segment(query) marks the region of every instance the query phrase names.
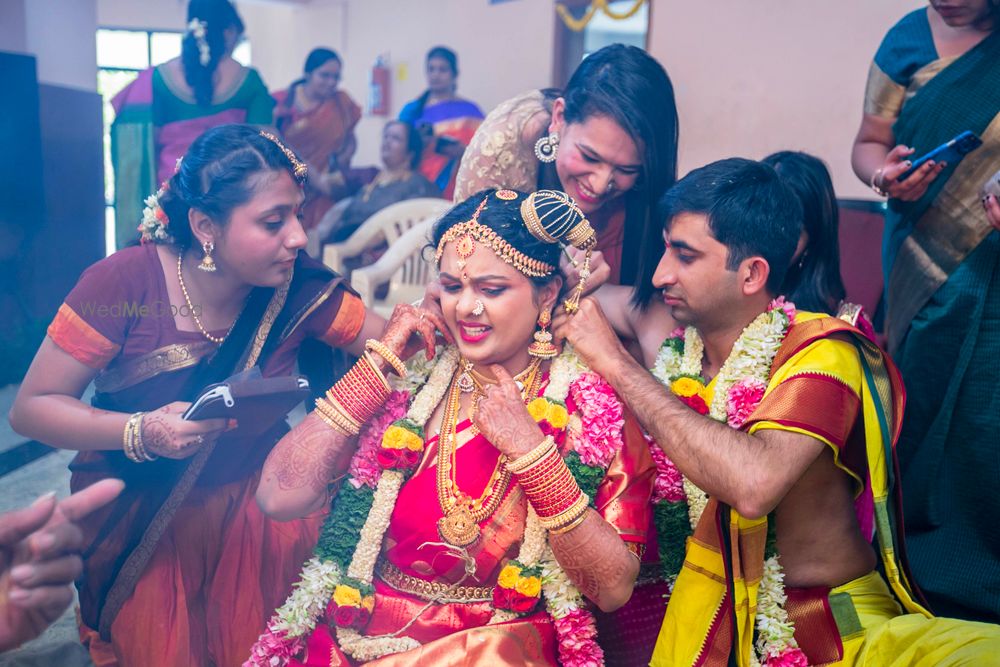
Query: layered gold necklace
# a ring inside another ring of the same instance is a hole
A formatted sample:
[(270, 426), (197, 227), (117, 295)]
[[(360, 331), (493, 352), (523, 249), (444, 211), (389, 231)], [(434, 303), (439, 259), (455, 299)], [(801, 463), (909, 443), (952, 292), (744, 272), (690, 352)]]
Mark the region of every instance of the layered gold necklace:
[[(458, 445), (457, 427), (461, 396), (464, 391), (459, 377), (468, 372), (467, 364), (460, 364), (459, 369), (452, 381), (442, 418), (438, 441), (436, 486), (440, 506), (444, 515), (438, 522), (438, 531), (442, 539), (455, 546), (464, 547), (476, 541), (480, 535), (479, 523), (494, 513), (509, 487), (512, 476), (505, 464), (508, 460), (505, 455), (500, 455), (482, 494), (475, 499), (462, 491), (457, 482), (456, 456)], [(541, 382), (540, 359), (533, 359), (528, 367), (514, 378), (522, 388), (522, 399), (527, 403), (537, 395)], [(483, 390), (482, 381), (486, 379), (476, 372), (474, 403)]]

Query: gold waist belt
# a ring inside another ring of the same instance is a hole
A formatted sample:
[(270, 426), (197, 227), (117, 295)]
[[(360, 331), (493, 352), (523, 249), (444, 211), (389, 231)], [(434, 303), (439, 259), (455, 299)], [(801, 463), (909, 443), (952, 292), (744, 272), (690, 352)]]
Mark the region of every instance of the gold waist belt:
[(493, 587), (456, 586), (443, 583), (427, 581), (404, 573), (391, 563), (387, 561), (382, 561), (379, 568), (378, 575), (380, 579), (395, 590), (420, 598), (426, 601), (441, 603), (458, 603), (487, 602), (492, 600)]

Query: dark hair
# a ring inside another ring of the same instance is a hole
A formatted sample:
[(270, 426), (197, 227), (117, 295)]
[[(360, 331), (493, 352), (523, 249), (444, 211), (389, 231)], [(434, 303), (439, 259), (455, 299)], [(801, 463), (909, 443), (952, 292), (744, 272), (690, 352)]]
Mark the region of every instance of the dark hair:
[(308, 75), (331, 60), (335, 61), (339, 64), (343, 64), (340, 56), (333, 50), (326, 48), (315, 48), (307, 56), (304, 66), (304, 73)]
[(187, 215), (192, 208), (203, 212), (219, 225), (226, 225), (234, 208), (244, 204), (253, 197), (255, 190), (252, 177), (263, 172), (285, 170), (294, 178), (294, 169), (289, 159), (275, 142), (263, 136), (258, 128), (248, 125), (226, 124), (207, 130), (192, 143), (181, 161), (178, 171), (171, 178), (167, 189), (160, 199), (160, 204), (169, 221), (168, 230), (176, 246), (183, 248), (191, 246), (192, 235)]
[[(489, 200), (478, 216), (478, 222), (494, 231), (504, 240), (516, 249), (531, 258), (553, 265), (558, 266), (560, 257), (561, 247), (558, 243), (548, 243), (539, 240), (529, 232), (521, 215), (521, 203), (527, 198), (527, 194), (514, 191), (517, 195), (516, 199), (510, 200), (501, 199), (495, 196), (496, 189), (487, 189), (479, 192), (453, 207), (435, 223), (431, 234), (432, 249), (436, 249), (445, 233), (455, 225), (469, 221), (485, 198)], [(543, 287), (562, 275), (557, 269), (551, 275), (542, 277), (527, 277), (537, 287)]]
[(622, 44), (614, 44), (603, 48), (586, 57), (574, 72), (562, 95), (565, 101), (565, 119), (567, 123), (581, 123), (593, 116), (605, 116), (616, 122), (631, 138), (639, 149), (642, 160), (641, 181), (626, 196), (626, 217), (621, 272), (621, 284), (634, 285), (633, 303), (645, 307), (655, 291), (651, 283), (652, 274), (663, 252), (660, 221), (655, 218), (656, 204), (663, 192), (675, 182), (677, 170), (678, 120), (671, 80), (662, 66), (642, 49)]
[(846, 294), (840, 271), (838, 224), (839, 214), (835, 193), (828, 169), (820, 159), (802, 152), (782, 151), (765, 157), (763, 162), (773, 166), (785, 183), (791, 187), (799, 199), (803, 210), (803, 230), (807, 235), (807, 241), (799, 260), (789, 268), (780, 291), (802, 310), (818, 312), (835, 313)]
[(766, 289), (773, 294), (778, 294), (802, 230), (802, 208), (797, 196), (772, 167), (761, 162), (740, 158), (730, 158), (711, 163), (689, 173), (665, 193), (661, 201), (661, 218), (669, 225), (673, 218), (684, 213), (707, 215), (709, 227), (714, 238), (728, 247), (726, 269), (734, 271), (743, 260), (755, 256), (764, 257), (770, 268)]
[[(428, 51), (425, 60), (425, 64), (434, 58), (444, 59), (448, 64), (454, 76), (458, 77), (458, 57), (455, 51), (447, 47), (438, 45), (432, 48)], [(417, 98), (417, 107), (413, 118), (416, 119), (421, 117), (431, 94), (431, 90), (427, 89)]]
[(417, 130), (410, 124), (397, 119), (393, 119), (386, 122), (383, 128), (383, 132), (391, 125), (397, 124), (403, 127), (406, 133), (406, 151), (411, 154), (410, 168), (415, 170), (419, 166), (423, 151), (423, 140)]
[(212, 80), (217, 65), (225, 54), (226, 49), (224, 32), (230, 28), (235, 28), (241, 35), (244, 30), (244, 25), (235, 8), (228, 0), (190, 0), (187, 15), (188, 25), (196, 19), (206, 23), (205, 38), (211, 55), (207, 64), (202, 65), (198, 42), (192, 30), (188, 29), (183, 38), (181, 57), (185, 79), (192, 90), (198, 105), (207, 106), (211, 104), (214, 92)]

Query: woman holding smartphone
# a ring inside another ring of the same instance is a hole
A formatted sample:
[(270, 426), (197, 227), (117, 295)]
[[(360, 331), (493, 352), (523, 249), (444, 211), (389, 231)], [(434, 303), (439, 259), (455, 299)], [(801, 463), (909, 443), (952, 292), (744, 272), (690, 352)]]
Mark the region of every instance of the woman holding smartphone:
[[(899, 445), (909, 556), (917, 581), (938, 614), (1000, 622), (1000, 560), (1000, 535), (981, 520), (1000, 509), (996, 495), (979, 492), (996, 485), (996, 433), (1000, 426), (1000, 411), (993, 399), (995, 379), (1000, 373), (1000, 326), (1000, 242), (979, 200), (981, 188), (1000, 160), (1000, 3), (996, 0), (931, 0), (930, 6), (907, 14), (888, 32), (874, 58), (867, 85), (864, 117), (851, 155), (855, 173), (877, 193), (889, 197), (883, 248), (888, 342), (907, 386), (907, 410)], [(984, 144), (958, 162), (928, 161), (903, 180), (898, 180), (919, 157), (967, 130), (980, 136)]]

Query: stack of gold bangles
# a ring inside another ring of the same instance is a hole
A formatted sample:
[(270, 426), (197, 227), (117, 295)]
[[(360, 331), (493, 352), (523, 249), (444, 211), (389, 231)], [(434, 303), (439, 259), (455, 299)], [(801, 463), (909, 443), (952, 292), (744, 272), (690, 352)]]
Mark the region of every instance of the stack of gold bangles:
[(142, 422), (145, 412), (136, 412), (130, 416), (126, 423), (123, 434), (123, 451), (128, 459), (136, 463), (141, 463), (156, 460), (157, 457), (148, 453), (144, 446), (142, 438)]
[(391, 392), (390, 385), (370, 353), (377, 353), (401, 376), (406, 376), (406, 368), (402, 361), (386, 346), (377, 340), (367, 340), (364, 354), (345, 376), (326, 392), (325, 397), (316, 400), (316, 414), (328, 425), (336, 431), (347, 437), (358, 436), (362, 425), (368, 421), (384, 403)]
[(548, 436), (533, 450), (506, 465), (521, 486), (536, 512), (543, 527), (555, 534), (568, 532), (584, 521), (590, 498), (582, 492), (559, 452), (552, 437)]

